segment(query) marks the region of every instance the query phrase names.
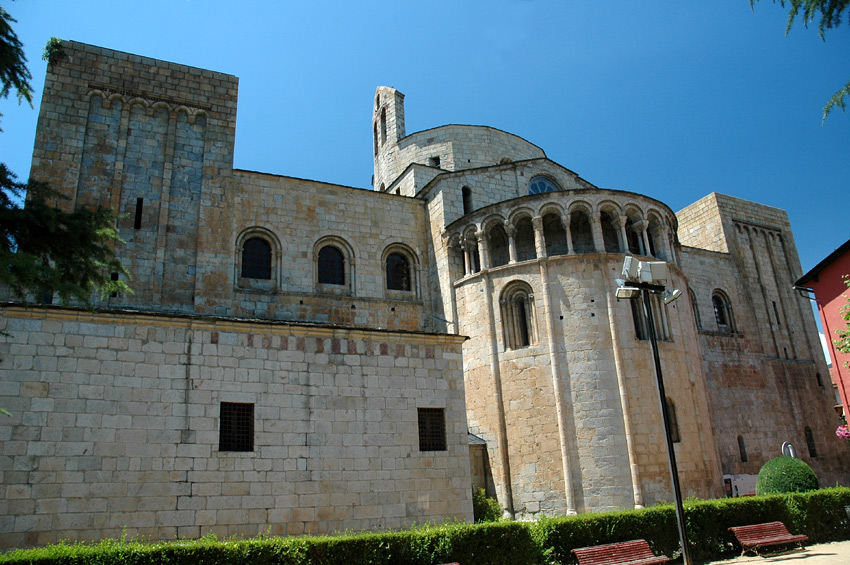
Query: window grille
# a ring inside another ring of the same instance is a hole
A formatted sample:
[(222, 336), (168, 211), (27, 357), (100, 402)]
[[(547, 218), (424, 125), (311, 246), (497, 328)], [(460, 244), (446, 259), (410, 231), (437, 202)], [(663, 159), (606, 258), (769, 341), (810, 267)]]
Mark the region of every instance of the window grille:
[(221, 402), (220, 407), (219, 438), (219, 451), (229, 452), (249, 452), (254, 450), (254, 403), (239, 403)]
[(420, 451), (446, 451), (447, 447), (444, 408), (418, 408), (418, 417), (419, 441)]
[(270, 280), (272, 272), (272, 252), (271, 245), (264, 239), (256, 237), (247, 240), (243, 245), (242, 256), (242, 262), (241, 277), (246, 278)]
[(318, 258), (318, 282), (324, 284), (341, 285), (345, 285), (345, 262), (343, 253), (337, 248), (333, 246), (326, 246), (319, 251)]

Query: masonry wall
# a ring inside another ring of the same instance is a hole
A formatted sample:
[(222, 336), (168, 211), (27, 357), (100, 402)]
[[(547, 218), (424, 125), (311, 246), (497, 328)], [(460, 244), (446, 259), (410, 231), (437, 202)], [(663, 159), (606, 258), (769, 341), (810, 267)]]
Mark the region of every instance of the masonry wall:
[(216, 192), (220, 177), (232, 169), (238, 79), (233, 76), (147, 58), (70, 41), (62, 41), (62, 56), (49, 64), (37, 130), (32, 166), (32, 179), (47, 182), (69, 198), (58, 203), (60, 207), (106, 207), (125, 217), (119, 222), (119, 234), (125, 243), (119, 253), (132, 278), (135, 296), (125, 302), (138, 306), (156, 304), (165, 309), (192, 312), (196, 271), (200, 205)]
[[(833, 391), (817, 382), (825, 383), (828, 373), (816, 329), (810, 302), (791, 289), (801, 270), (787, 215), (783, 210), (715, 193), (679, 212), (681, 239), (697, 247), (682, 247), (680, 254), (683, 269), (687, 274), (699, 317), (699, 339), (723, 473), (756, 473), (766, 461), (781, 454), (782, 443), (789, 440), (819, 476), (822, 485), (846, 484), (850, 449), (833, 434), (838, 422), (833, 415)], [(732, 327), (718, 327), (711, 299), (718, 291), (728, 297)]]
[[(0, 346), (0, 404), (14, 415), (0, 422), (0, 480), (5, 491), (0, 506), (0, 547), (41, 545), (62, 539), (91, 540), (128, 534), (167, 540), (183, 536), (327, 533), (346, 530), (399, 528), (429, 520), (471, 520), (470, 471), (459, 337), (193, 318), (4, 307), (0, 328), (10, 334)], [(254, 449), (248, 453), (219, 451), (219, 413), (221, 401), (254, 404)], [(417, 408), (444, 408), (448, 451), (419, 451)]]

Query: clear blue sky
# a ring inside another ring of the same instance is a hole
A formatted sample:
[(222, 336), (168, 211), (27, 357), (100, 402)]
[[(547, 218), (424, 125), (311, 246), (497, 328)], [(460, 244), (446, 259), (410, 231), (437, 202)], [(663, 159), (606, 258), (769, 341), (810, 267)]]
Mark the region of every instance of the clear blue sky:
[[(845, 24), (821, 40), (814, 25), (808, 30), (799, 21), (785, 38), (786, 10), (767, 0), (751, 9), (747, 0), (625, 2), (621, 1), (485, 1), (375, 2), (167, 0), (2, 0), (2, 6), (18, 20), (15, 28), (26, 48), (38, 105), (46, 67), (40, 56), (47, 39), (54, 36), (237, 75), (240, 81), (235, 167), (369, 188), (372, 168), (370, 111), (376, 85), (392, 85), (406, 94), (407, 133), (449, 123), (488, 125), (520, 135), (543, 148), (549, 157), (600, 187), (629, 190), (653, 196), (678, 210), (714, 190), (788, 210), (805, 272), (850, 237), (847, 218), (850, 193), (850, 114), (835, 113), (821, 126), (822, 105), (850, 78), (850, 26)], [(27, 177), (38, 112), (10, 99), (0, 101), (4, 133), (0, 134), (0, 159), (21, 177)]]

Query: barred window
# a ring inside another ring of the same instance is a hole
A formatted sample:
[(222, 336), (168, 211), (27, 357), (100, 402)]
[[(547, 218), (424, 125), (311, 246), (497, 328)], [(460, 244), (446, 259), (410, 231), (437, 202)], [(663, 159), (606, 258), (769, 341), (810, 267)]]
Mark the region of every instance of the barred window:
[(270, 243), (263, 238), (255, 237), (249, 239), (243, 244), (242, 254), (241, 277), (246, 278), (270, 280), (272, 273), (272, 249)]
[(221, 402), (220, 407), (219, 434), (219, 451), (228, 452), (249, 452), (254, 450), (254, 403), (241, 403)]
[(341, 285), (345, 285), (345, 263), (344, 254), (337, 248), (333, 246), (325, 246), (318, 252), (318, 282), (324, 284)]
[(410, 263), (406, 257), (400, 253), (395, 252), (388, 255), (386, 261), (386, 279), (387, 289), (392, 290), (411, 291)]
[(418, 417), (419, 445), (420, 451), (446, 451), (447, 449), (444, 408), (418, 408)]

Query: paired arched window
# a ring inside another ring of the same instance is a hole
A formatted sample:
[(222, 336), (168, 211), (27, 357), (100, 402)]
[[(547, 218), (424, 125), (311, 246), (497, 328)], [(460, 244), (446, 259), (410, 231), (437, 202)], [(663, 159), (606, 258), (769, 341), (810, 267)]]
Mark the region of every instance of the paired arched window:
[(536, 325), (535, 320), (534, 297), (530, 287), (525, 282), (515, 282), (508, 285), (502, 293), (500, 301), (505, 349), (520, 349), (536, 343)]
[(559, 189), (553, 181), (543, 176), (538, 176), (531, 179), (528, 186), (528, 194), (538, 194), (558, 191)]
[(261, 237), (252, 237), (243, 242), (241, 257), (241, 277), (251, 279), (270, 280), (272, 277), (272, 247), (268, 240)]
[(667, 397), (665, 402), (671, 438), (674, 443), (677, 443), (681, 441), (677, 417), (675, 405), (670, 397)]
[(730, 303), (725, 294), (717, 289), (712, 295), (712, 302), (718, 331), (727, 333), (731, 333), (735, 332), (735, 326)]
[(391, 252), (386, 259), (386, 286), (388, 290), (408, 291), (412, 291), (411, 276), (411, 267), (410, 262), (406, 256), (399, 252)]
[(318, 254), (318, 281), (320, 284), (345, 285), (345, 257), (342, 251), (333, 245), (328, 245), (321, 248)]

